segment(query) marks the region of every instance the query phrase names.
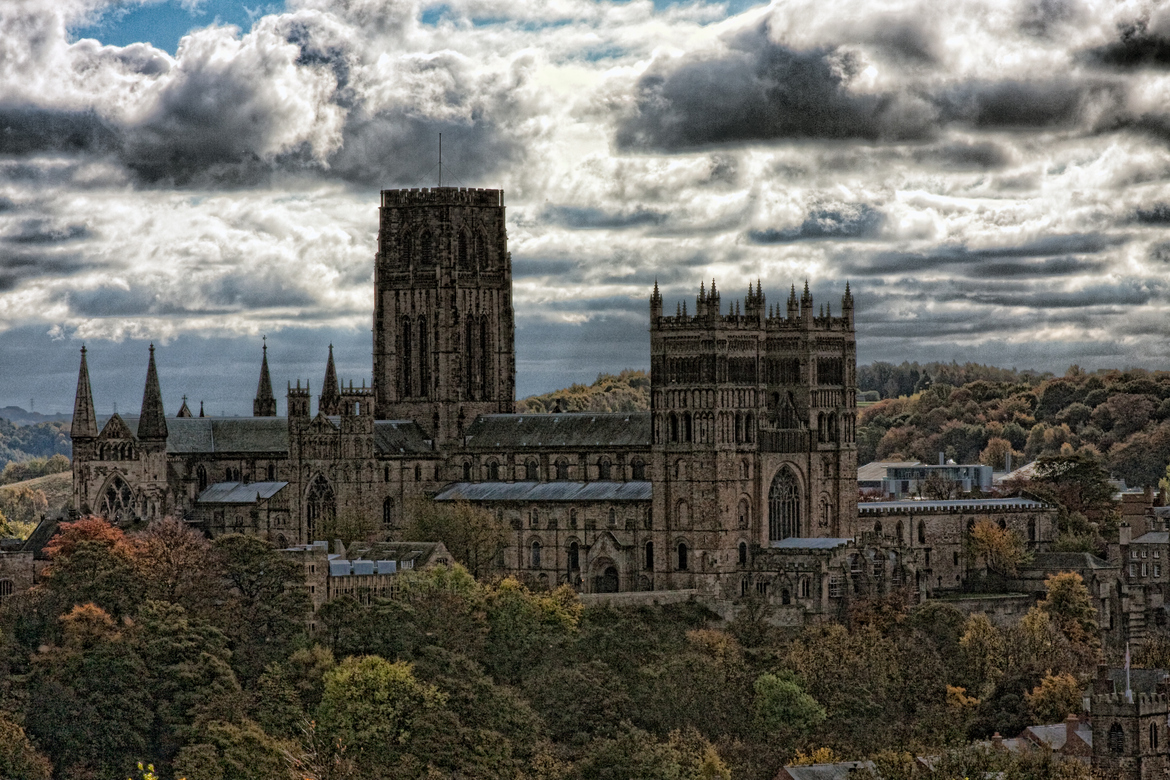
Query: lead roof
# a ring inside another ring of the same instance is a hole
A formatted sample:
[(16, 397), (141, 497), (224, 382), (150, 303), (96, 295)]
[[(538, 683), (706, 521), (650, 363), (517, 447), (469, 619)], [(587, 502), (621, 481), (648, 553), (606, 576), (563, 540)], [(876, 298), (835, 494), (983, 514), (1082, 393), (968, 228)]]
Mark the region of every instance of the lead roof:
[(649, 412), (620, 412), (614, 413), (493, 414), (479, 416), (467, 430), (467, 445), (470, 449), (489, 450), (525, 448), (635, 447), (648, 449), (651, 445), (651, 416)]
[(652, 484), (648, 481), (614, 482), (609, 481), (583, 482), (556, 481), (552, 482), (511, 482), (455, 483), (447, 487), (435, 497), (435, 501), (458, 501), (462, 500), (478, 502), (507, 501), (528, 502), (623, 501), (648, 501), (652, 499)]

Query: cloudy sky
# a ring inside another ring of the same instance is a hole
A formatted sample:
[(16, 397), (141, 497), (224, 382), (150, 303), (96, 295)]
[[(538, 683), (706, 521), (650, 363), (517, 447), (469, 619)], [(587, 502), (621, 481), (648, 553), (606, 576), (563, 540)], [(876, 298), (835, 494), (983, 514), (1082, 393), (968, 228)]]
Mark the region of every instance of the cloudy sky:
[(772, 303), (808, 278), (816, 300), (837, 307), (846, 279), (856, 293), (859, 360), (973, 360), (1060, 371), (1067, 367), (1170, 366), (1170, 3), (1099, 0), (779, 0), (773, 4), (570, 0), (288, 0), (250, 5), (231, 0), (3, 0), (0, 4), (0, 401), (48, 412), (71, 408), (79, 346), (88, 344), (98, 410), (134, 410), (140, 401), (148, 340), (155, 340), (168, 414), (186, 394), (216, 413), (250, 413), (263, 334), (267, 334), (275, 384), (302, 378), (319, 387), (328, 343), (335, 343), (340, 373), (359, 382), (370, 373), (373, 253), (378, 189), (434, 185), (437, 136), (443, 132), (444, 183), (506, 189), (517, 315), (518, 393), (524, 395), (593, 379), (599, 371), (647, 366), (647, 294), (657, 277), (670, 309), (704, 280), (718, 279), (725, 307), (759, 277)]

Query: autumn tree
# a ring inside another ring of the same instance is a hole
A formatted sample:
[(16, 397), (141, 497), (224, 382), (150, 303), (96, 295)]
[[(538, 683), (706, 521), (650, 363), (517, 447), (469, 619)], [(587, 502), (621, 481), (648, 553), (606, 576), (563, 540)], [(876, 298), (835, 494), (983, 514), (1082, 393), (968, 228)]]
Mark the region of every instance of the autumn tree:
[(1038, 685), (1029, 692), (1024, 697), (1037, 723), (1046, 724), (1062, 722), (1068, 714), (1077, 714), (1081, 708), (1082, 686), (1073, 675), (1065, 672), (1057, 674), (1046, 674)]
[(1096, 648), (1100, 641), (1096, 607), (1081, 575), (1075, 572), (1062, 572), (1050, 576), (1045, 580), (1046, 596), (1038, 605), (1055, 623), (1066, 638), (1075, 645), (1088, 649)]
[(8, 714), (0, 711), (0, 776), (8, 780), (52, 780), (52, 763), (32, 745), (22, 727), (12, 720)]
[(443, 504), (420, 498), (408, 502), (406, 536), (415, 541), (442, 542), (454, 558), (463, 565), (478, 579), (485, 579), (494, 568), (499, 553), (508, 543), (510, 529), (506, 523), (489, 510), (465, 501)]
[(1017, 574), (1020, 566), (1030, 561), (1032, 556), (1028, 551), (1021, 536), (1013, 530), (1001, 528), (990, 520), (983, 519), (978, 521), (970, 531), (968, 551), (975, 561), (982, 560), (984, 565), (989, 571), (1002, 576), (1013, 576)]

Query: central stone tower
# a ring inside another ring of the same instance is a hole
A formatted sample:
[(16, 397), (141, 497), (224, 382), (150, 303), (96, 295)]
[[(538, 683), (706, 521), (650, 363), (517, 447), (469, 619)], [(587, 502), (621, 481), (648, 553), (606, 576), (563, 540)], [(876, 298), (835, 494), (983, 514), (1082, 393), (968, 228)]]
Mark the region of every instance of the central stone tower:
[(375, 412), (379, 419), (414, 419), (443, 448), (461, 441), (467, 426), (480, 414), (511, 413), (514, 406), (514, 315), (511, 296), (511, 267), (507, 244), (503, 191), (499, 189), (442, 188), (381, 191), (378, 249), (375, 266), (374, 351)]

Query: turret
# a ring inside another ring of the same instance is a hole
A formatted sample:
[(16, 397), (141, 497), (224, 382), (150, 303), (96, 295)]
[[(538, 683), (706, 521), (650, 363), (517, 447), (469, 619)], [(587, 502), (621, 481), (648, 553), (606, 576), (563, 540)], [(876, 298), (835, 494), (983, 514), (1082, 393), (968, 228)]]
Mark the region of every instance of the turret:
[(799, 309), (794, 284), (790, 288), (790, 295), (787, 304), (787, 318), (794, 321), (799, 316)]
[(98, 432), (86, 357), (86, 349), (83, 345), (81, 349), (81, 357), (73, 417), (71, 427), (71, 436), (72, 440), (92, 439), (98, 437)]
[[(273, 393), (267, 359), (266, 340), (262, 348), (262, 363), (257, 393), (253, 403), (254, 417), (275, 417), (277, 413), (277, 404)], [(330, 367), (332, 367), (332, 356), (330, 355)]]
[(854, 325), (854, 303), (849, 284), (847, 281), (842, 301), (842, 315), (848, 328), (852, 329)]
[(655, 280), (654, 288), (650, 300), (650, 313), (651, 321), (654, 322), (663, 315), (663, 301), (658, 287), (657, 280)]
[(765, 296), (762, 291), (762, 285), (758, 279), (754, 291), (750, 282), (748, 293), (744, 305), (746, 316), (754, 322), (761, 322), (765, 319), (766, 305)]
[(137, 438), (142, 441), (165, 441), (168, 435), (154, 355), (154, 345), (151, 343), (147, 375), (140, 417), (137, 434)]
[(339, 415), (341, 410), (341, 400), (333, 353), (333, 345), (330, 343), (323, 386), (318, 405), (319, 412), (328, 415)]

